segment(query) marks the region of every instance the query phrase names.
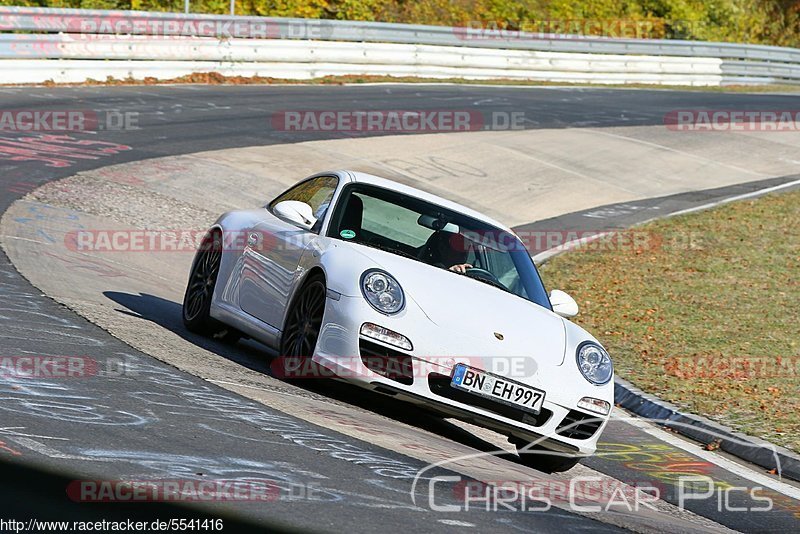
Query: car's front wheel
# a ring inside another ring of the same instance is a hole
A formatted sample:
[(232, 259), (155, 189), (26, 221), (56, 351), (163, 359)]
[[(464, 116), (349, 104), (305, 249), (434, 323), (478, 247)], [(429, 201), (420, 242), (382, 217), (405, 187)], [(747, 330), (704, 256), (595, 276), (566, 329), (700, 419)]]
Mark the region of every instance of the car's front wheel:
[(564, 456), (558, 453), (553, 452), (536, 445), (531, 445), (527, 442), (518, 438), (511, 438), (510, 441), (515, 444), (518, 452), (521, 463), (525, 465), (546, 473), (552, 473), (568, 471), (580, 462), (581, 458), (577, 457)]
[(312, 274), (304, 284), (297, 294), (289, 310), (284, 330), (281, 338), (280, 353), (282, 368), (287, 377), (294, 377), (301, 373), (305, 363), (309, 360), (314, 353), (322, 324), (325, 306), (326, 290), (325, 280), (323, 274)]
[(210, 317), (210, 308), (222, 258), (222, 238), (220, 233), (215, 231), (205, 237), (195, 259), (183, 301), (183, 323), (189, 331), (231, 343), (235, 342), (242, 336), (238, 331), (219, 322)]

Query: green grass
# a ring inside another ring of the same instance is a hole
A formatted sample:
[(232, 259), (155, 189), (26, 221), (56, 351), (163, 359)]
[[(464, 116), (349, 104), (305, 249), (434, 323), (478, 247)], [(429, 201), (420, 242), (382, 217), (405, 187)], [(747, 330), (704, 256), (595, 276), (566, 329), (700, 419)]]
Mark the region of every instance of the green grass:
[(641, 388), (694, 413), (704, 415), (744, 432), (800, 451), (800, 191), (724, 205), (715, 209), (654, 222), (631, 231), (647, 232), (644, 246), (597, 251), (579, 250), (555, 257), (541, 268), (546, 285), (571, 292), (582, 308), (576, 321), (597, 336), (612, 354), (618, 374)]

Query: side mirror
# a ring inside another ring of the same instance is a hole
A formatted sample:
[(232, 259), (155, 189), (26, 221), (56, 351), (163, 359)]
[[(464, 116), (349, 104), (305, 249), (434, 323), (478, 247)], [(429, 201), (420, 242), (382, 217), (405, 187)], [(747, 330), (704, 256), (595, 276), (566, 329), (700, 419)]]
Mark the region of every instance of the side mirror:
[(577, 303), (570, 295), (563, 291), (559, 290), (551, 290), (549, 297), (554, 312), (559, 315), (566, 318), (573, 317), (578, 314), (579, 309)]
[(311, 206), (305, 202), (290, 200), (278, 202), (273, 208), (274, 214), (281, 218), (298, 225), (308, 230), (312, 228), (316, 222)]

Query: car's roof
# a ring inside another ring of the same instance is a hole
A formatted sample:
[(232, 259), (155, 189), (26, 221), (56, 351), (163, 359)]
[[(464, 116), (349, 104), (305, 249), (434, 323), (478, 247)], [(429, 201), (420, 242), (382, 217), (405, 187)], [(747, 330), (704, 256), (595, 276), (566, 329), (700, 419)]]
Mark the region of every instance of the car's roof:
[(353, 182), (365, 183), (388, 189), (419, 198), (423, 200), (487, 223), (501, 230), (512, 232), (512, 230), (505, 225), (479, 212), (457, 203), (413, 187), (409, 186), (384, 178), (362, 172), (345, 170), (340, 172), (348, 174)]

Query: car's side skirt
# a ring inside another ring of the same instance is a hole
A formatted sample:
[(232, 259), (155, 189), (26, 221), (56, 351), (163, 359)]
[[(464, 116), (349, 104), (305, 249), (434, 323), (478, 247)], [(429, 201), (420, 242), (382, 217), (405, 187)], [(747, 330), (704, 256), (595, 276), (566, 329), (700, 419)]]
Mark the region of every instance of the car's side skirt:
[(271, 349), (278, 350), (280, 343), (281, 331), (268, 324), (265, 323), (252, 316), (224, 303), (215, 303), (211, 305), (210, 316), (227, 325), (239, 330), (248, 336), (264, 344)]

